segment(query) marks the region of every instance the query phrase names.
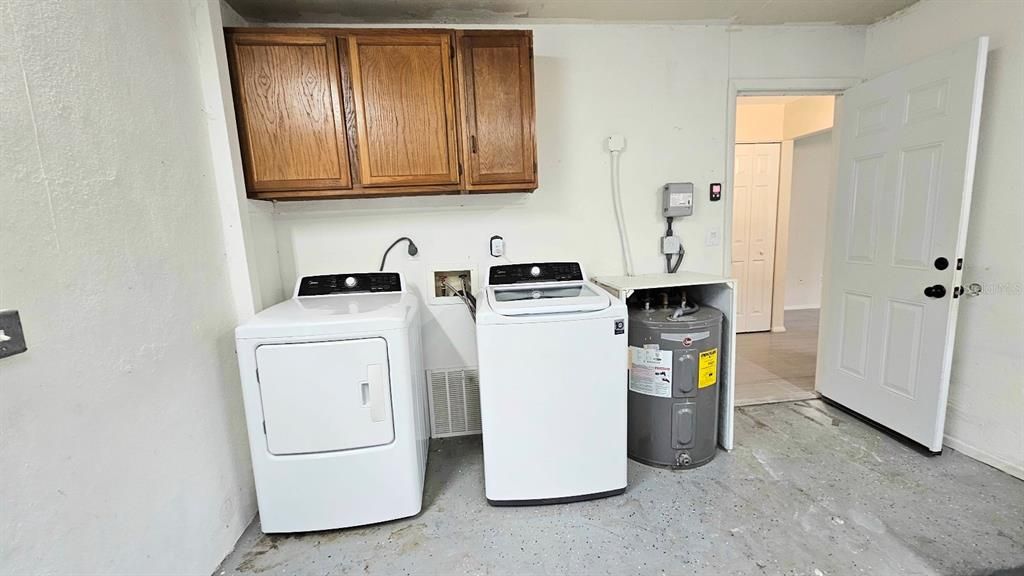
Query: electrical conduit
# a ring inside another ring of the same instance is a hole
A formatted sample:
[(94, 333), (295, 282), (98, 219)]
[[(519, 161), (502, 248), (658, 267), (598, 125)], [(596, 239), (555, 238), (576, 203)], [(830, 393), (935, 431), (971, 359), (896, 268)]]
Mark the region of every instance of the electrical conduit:
[(621, 199), (619, 164), (620, 150), (610, 150), (611, 158), (611, 182), (613, 203), (626, 276), (633, 276), (633, 268), (630, 247), (624, 219), (624, 212)]

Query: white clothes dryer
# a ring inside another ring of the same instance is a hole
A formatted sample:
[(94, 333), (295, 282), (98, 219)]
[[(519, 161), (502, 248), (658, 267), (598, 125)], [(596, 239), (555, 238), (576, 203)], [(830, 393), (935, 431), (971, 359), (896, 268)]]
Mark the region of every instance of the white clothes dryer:
[(301, 277), (292, 299), (266, 309), (236, 329), (236, 342), (262, 531), (266, 533), (313, 531), (362, 525), (416, 515), (420, 512), (428, 452), (429, 426), (421, 348), (419, 300), (400, 274), (375, 272)]

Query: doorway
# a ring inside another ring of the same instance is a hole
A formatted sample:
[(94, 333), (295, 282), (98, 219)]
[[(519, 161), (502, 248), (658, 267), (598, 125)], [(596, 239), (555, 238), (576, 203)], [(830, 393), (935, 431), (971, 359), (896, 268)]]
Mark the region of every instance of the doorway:
[(828, 195), (832, 165), (832, 135), (835, 101), (834, 95), (777, 95), (769, 96), (738, 96), (736, 108), (730, 274), (737, 282), (737, 327), (736, 402), (739, 406), (815, 398), (815, 368), (828, 215)]
[[(738, 97), (753, 95), (836, 93), (834, 115), (836, 136), (831, 157), (824, 272), (815, 374), (815, 392), (828, 401), (849, 410), (934, 453), (942, 451), (959, 305), (963, 292), (963, 269), (989, 44), (983, 35), (872, 78), (851, 83), (849, 79), (746, 79), (730, 81), (728, 117), (729, 146), (735, 146), (739, 114)], [(726, 184), (725, 269), (729, 271), (732, 260), (732, 179)], [(744, 346), (737, 342), (737, 393), (742, 395)], [(726, 174), (732, 176), (734, 159), (729, 148)], [(751, 403), (745, 397), (735, 403)]]

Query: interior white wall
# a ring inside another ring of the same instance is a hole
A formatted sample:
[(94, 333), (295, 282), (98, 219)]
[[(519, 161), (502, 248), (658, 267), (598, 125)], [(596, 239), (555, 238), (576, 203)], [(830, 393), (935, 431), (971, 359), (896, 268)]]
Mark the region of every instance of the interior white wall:
[(983, 34), (991, 37), (968, 239), (964, 267), (964, 283), (978, 282), (984, 286), (983, 296), (961, 300), (946, 425), (946, 444), (1024, 478), (1024, 390), (1020, 376), (1024, 371), (1024, 257), (1024, 98), (1024, 2), (923, 1), (898, 16), (869, 28), (866, 50), (866, 76), (870, 78)]
[(0, 4), (0, 102), (4, 126), (0, 134), (0, 308), (20, 308), (29, 351), (0, 361), (0, 567), (8, 574), (209, 574), (228, 551), (256, 511), (232, 337), (236, 314), (209, 143), (193, 7), (183, 2), (70, 2), (14, 0)]
[(827, 208), (829, 187), (832, 176), (832, 145), (831, 130), (795, 140), (793, 145), (792, 176), (789, 209), (787, 264), (785, 271), (785, 308), (792, 309), (820, 308), (822, 279), (828, 215)]
[(835, 107), (835, 96), (829, 95), (814, 95), (800, 98), (785, 104), (784, 113), (783, 140), (791, 140), (832, 129), (834, 123)]
[(255, 282), (259, 285), (260, 299), (258, 306), (260, 310), (291, 296), (293, 286), (282, 284), (280, 261), (274, 217), (274, 206), (270, 202), (247, 200), (244, 208), (248, 210), (252, 249), (254, 256), (254, 264)]
[(785, 324), (786, 272), (788, 264), (789, 250), (790, 207), (792, 191), (794, 140), (783, 140), (780, 147), (779, 193), (777, 211), (775, 255), (773, 274), (773, 283), (771, 327), (772, 332), (786, 332)]
[(757, 104), (758, 97), (741, 99), (752, 103), (737, 102), (736, 113), (736, 143), (762, 143), (779, 142), (783, 140), (786, 107), (783, 103), (767, 104)]
[[(727, 95), (730, 77), (772, 77), (859, 76), (862, 66), (864, 29), (859, 27), (767, 27), (600, 25), (536, 25), (534, 29), (538, 148), (540, 188), (532, 194), (277, 203), (275, 216), (283, 288), (287, 294), (297, 275), (376, 268), (382, 251), (396, 237), (408, 234), (420, 245), (420, 255), (412, 260), (401, 250), (393, 251), (388, 268), (401, 271), (422, 290), (434, 263), (463, 263), (480, 271), (496, 261), (487, 254), (489, 236), (499, 234), (507, 240), (509, 261), (580, 259), (591, 276), (622, 273), (610, 195), (609, 160), (603, 141), (610, 134), (623, 134), (628, 142), (622, 157), (622, 189), (636, 272), (661, 272), (665, 263), (657, 247), (664, 230), (657, 191), (664, 182), (693, 181), (697, 191), (694, 214), (674, 226), (688, 251), (682, 269), (720, 274), (724, 257), (722, 245), (706, 246), (708, 232), (722, 233), (726, 202), (709, 202), (708, 184), (725, 181), (725, 156), (732, 151), (726, 137)], [(428, 306), (424, 337), (426, 368), (476, 365), (474, 326), (463, 306)]]
[(792, 140), (816, 133), (831, 129), (834, 119), (834, 109), (835, 97), (831, 95), (822, 95), (794, 96), (792, 100), (780, 102), (778, 96), (754, 96), (737, 97), (736, 116), (736, 143), (765, 143)]

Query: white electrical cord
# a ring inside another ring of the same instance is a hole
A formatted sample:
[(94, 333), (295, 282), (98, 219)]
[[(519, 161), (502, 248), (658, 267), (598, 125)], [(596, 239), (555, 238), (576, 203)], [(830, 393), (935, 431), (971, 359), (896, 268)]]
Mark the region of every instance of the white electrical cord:
[(613, 202), (625, 270), (627, 276), (633, 276), (633, 269), (630, 246), (624, 220), (624, 212), (621, 199), (619, 168), (619, 159), (620, 151), (616, 150), (611, 150), (611, 182)]

